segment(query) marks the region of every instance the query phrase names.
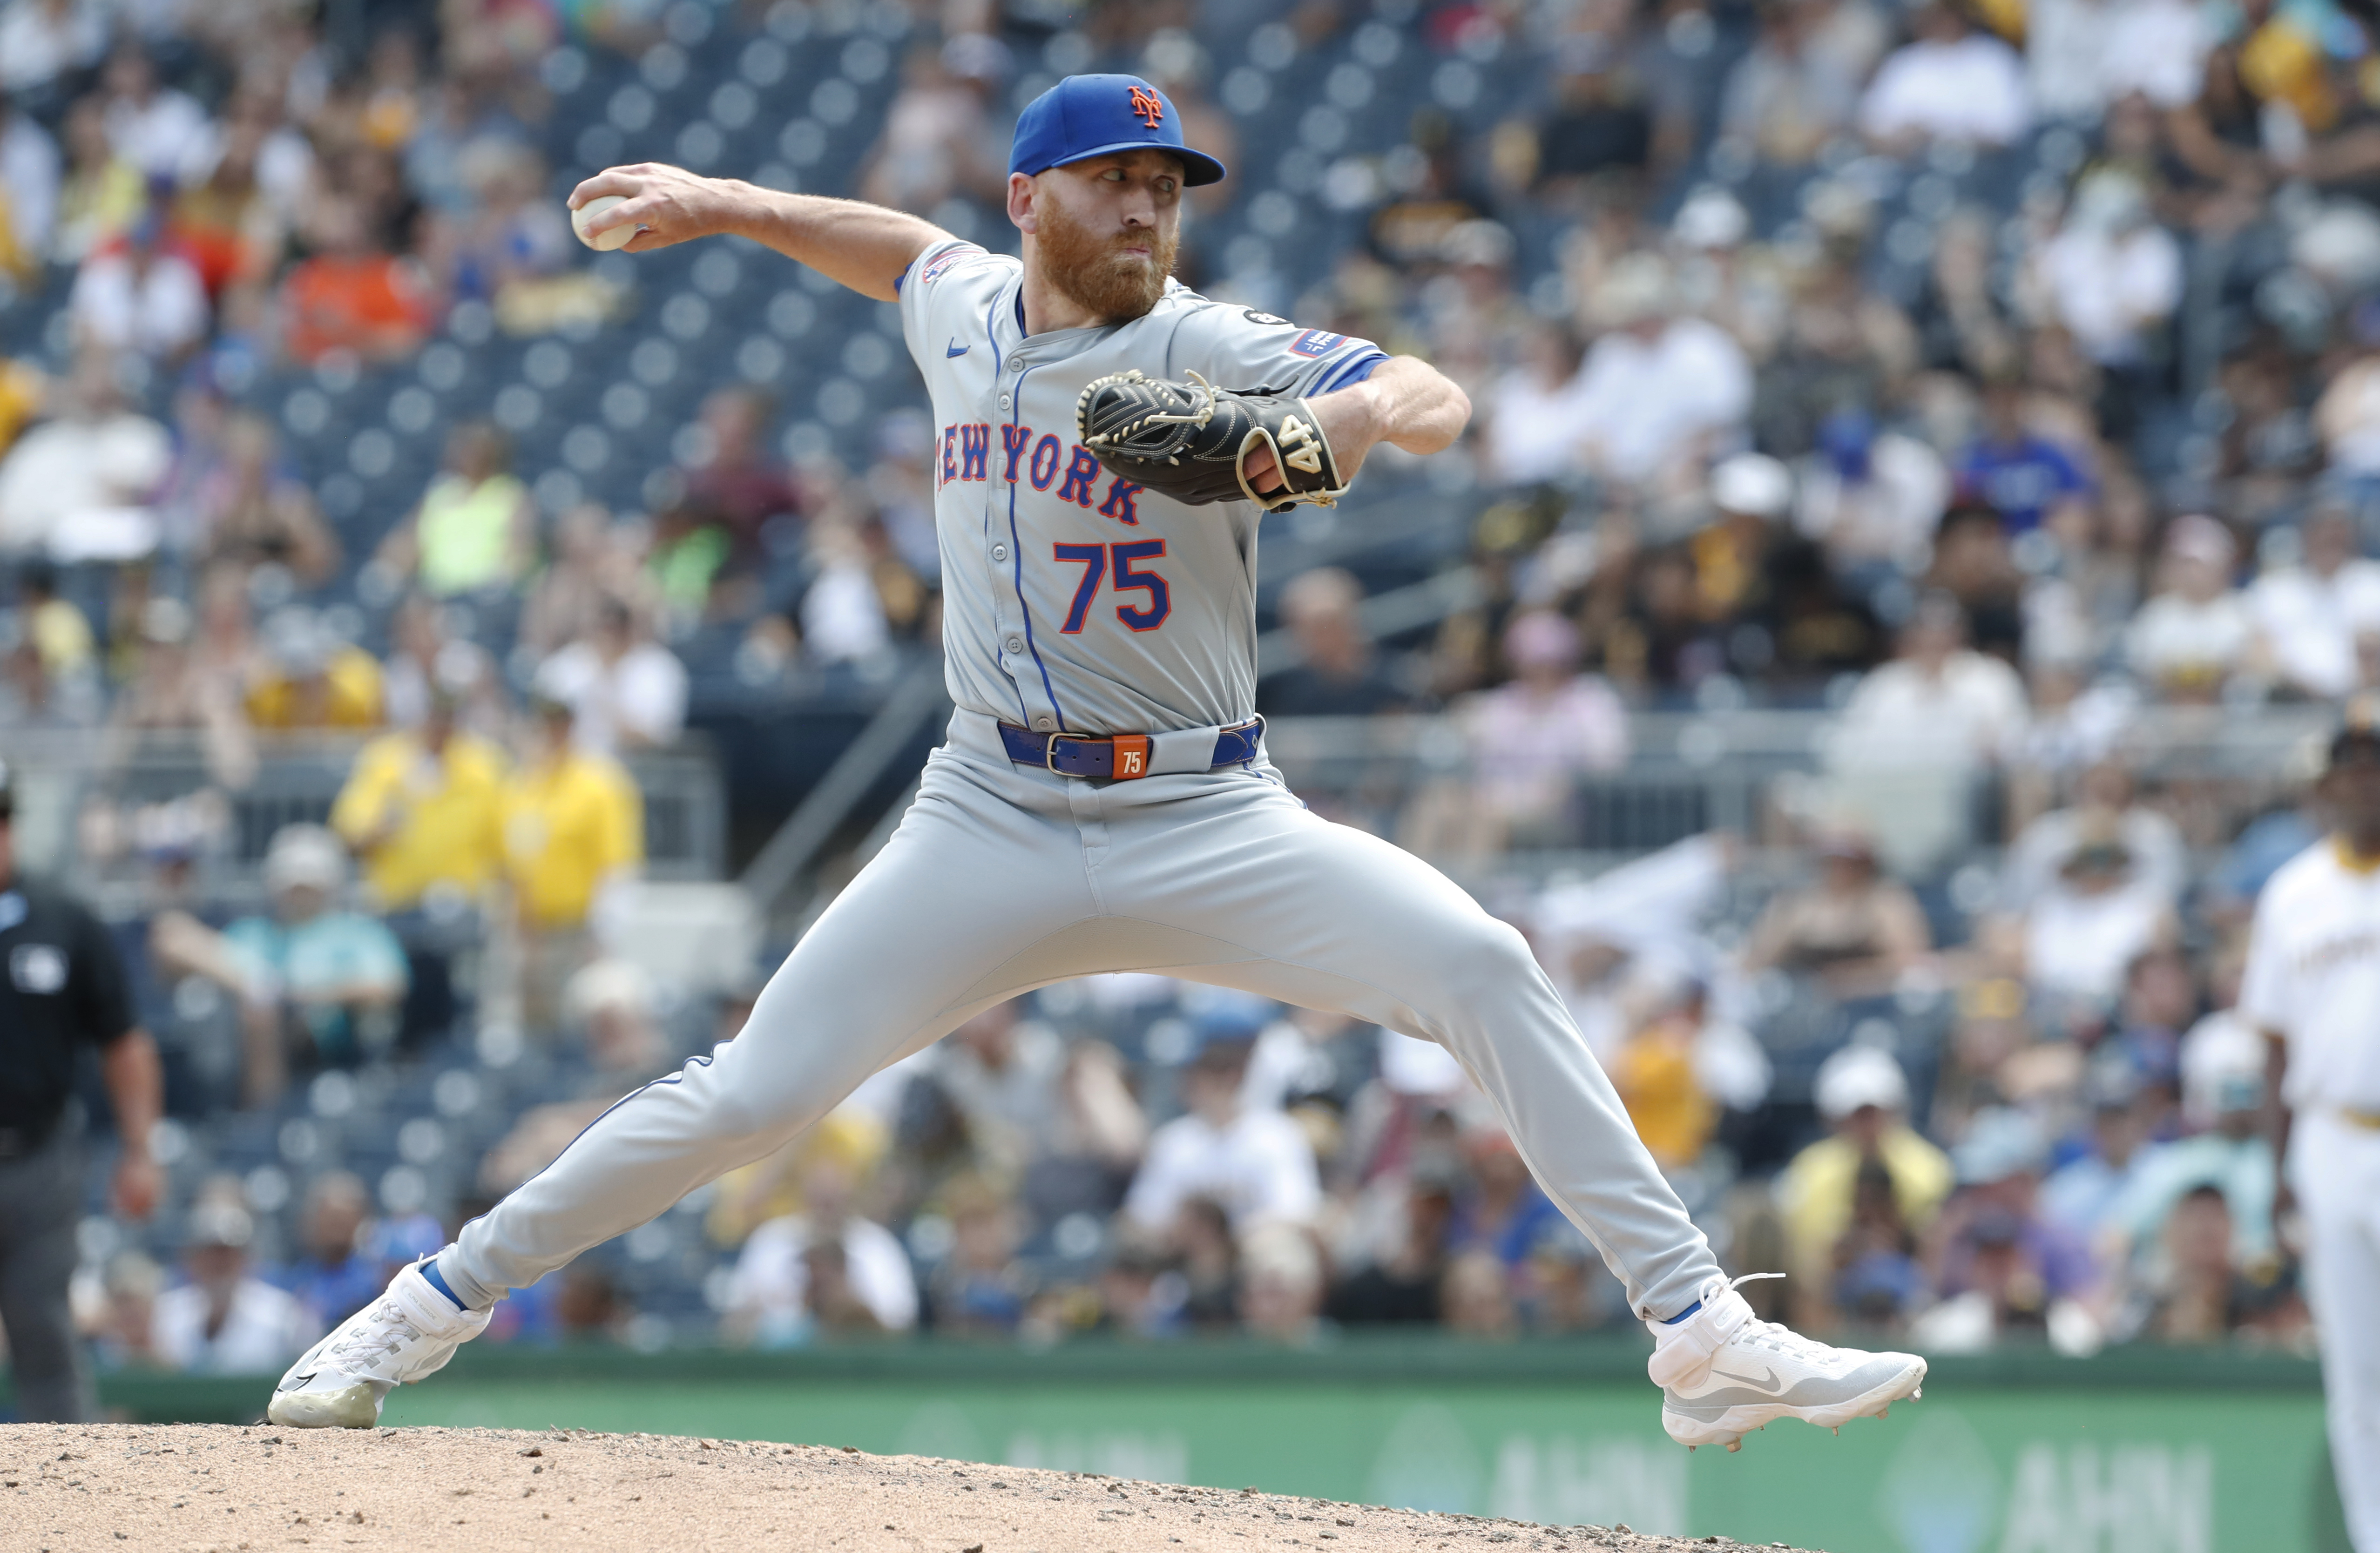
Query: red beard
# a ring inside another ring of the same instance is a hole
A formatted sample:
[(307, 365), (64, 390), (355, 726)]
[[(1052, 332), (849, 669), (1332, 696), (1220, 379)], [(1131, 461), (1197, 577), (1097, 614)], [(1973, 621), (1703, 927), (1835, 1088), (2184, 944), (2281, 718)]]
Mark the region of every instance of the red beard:
[[(1152, 228), (1118, 236), (1101, 236), (1049, 202), (1039, 209), (1037, 230), (1045, 273), (1058, 291), (1107, 325), (1126, 322), (1147, 314), (1162, 297), (1178, 251), (1178, 234), (1168, 235)], [(1148, 258), (1120, 255), (1120, 249), (1144, 244), (1150, 248)]]

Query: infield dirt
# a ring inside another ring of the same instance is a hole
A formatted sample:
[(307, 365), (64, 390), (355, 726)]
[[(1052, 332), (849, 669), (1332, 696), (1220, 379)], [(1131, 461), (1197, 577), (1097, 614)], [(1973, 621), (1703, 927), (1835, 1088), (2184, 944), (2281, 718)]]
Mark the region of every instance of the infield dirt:
[(792, 1549), (812, 1553), (1524, 1553), (1524, 1549), (1671, 1553), (1742, 1545), (1638, 1535), (1622, 1528), (1549, 1527), (1470, 1516), (1390, 1510), (1238, 1490), (1185, 1486), (910, 1457), (881, 1457), (830, 1447), (563, 1431), (420, 1428), (305, 1432), (266, 1426), (0, 1425), (0, 1550), (37, 1553), (145, 1548), (185, 1550), (426, 1549), (460, 1553), (502, 1549)]

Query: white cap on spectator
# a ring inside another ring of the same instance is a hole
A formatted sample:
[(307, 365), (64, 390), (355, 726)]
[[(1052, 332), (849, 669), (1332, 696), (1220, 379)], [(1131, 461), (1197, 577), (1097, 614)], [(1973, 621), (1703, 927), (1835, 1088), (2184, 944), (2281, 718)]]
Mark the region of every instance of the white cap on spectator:
[(2265, 1039), (2232, 1011), (2223, 1011), (2202, 1019), (2182, 1040), (2180, 1055), (2185, 1118), (2197, 1126), (2211, 1126), (2224, 1114), (2261, 1108), (2265, 1095), (2266, 1050)]
[(589, 1023), (599, 1014), (613, 1011), (636, 1019), (649, 1016), (655, 1000), (650, 979), (639, 966), (624, 959), (607, 958), (597, 960), (577, 972), (569, 980), (565, 990), (565, 1015), (577, 1025)]
[(198, 1204), (189, 1214), (187, 1242), (190, 1245), (240, 1248), (249, 1245), (254, 1235), (254, 1219), (242, 1207), (233, 1203), (212, 1201)]
[(1590, 297), (1590, 310), (1597, 324), (1606, 328), (1622, 328), (1669, 314), (1674, 304), (1674, 285), (1668, 263), (1657, 255), (1637, 252), (1619, 260), (1595, 287)]
[(1777, 459), (1758, 453), (1744, 453), (1721, 461), (1712, 471), (1710, 491), (1712, 502), (1721, 511), (1774, 519), (1785, 516), (1792, 496), (1791, 476), (1786, 466)]
[(1706, 250), (1735, 248), (1744, 240), (1750, 229), (1750, 218), (1742, 203), (1723, 188), (1706, 185), (1688, 197), (1673, 220), (1671, 231), (1678, 242), (1688, 248)]
[(1501, 267), (1512, 262), (1516, 246), (1511, 231), (1493, 220), (1475, 219), (1457, 224), (1443, 237), (1440, 250), (1446, 262), (1457, 266)]
[(311, 887), (330, 893), (338, 890), (346, 879), (346, 849), (337, 837), (324, 827), (311, 824), (294, 824), (282, 827), (273, 836), (261, 869), (267, 889), (275, 893), (291, 888)]
[(1814, 1097), (1823, 1118), (1830, 1122), (1839, 1122), (1871, 1105), (1891, 1112), (1905, 1110), (1909, 1099), (1907, 1080), (1898, 1062), (1890, 1054), (1873, 1047), (1852, 1045), (1837, 1051), (1821, 1065), (1815, 1079)]
[(2190, 514), (2176, 518), (2166, 532), (2165, 549), (2175, 556), (2228, 568), (2237, 555), (2237, 546), (2228, 529), (2217, 520), (2204, 515)]

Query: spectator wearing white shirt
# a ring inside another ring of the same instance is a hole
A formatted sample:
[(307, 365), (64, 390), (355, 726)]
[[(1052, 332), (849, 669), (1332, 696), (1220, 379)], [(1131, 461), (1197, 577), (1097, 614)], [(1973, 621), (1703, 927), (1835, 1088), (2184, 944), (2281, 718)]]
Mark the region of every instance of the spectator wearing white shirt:
[(2033, 109), (2042, 120), (2094, 127), (2111, 105), (2136, 92), (2160, 112), (2192, 103), (2200, 93), (2208, 39), (2204, 19), (2189, 0), (2029, 0), (2024, 12), (2027, 78)]
[(117, 153), (149, 178), (180, 182), (188, 176), (204, 171), (215, 144), (212, 122), (203, 108), (188, 94), (159, 84), (153, 64), (138, 44), (126, 44), (109, 59), (103, 84), (108, 99), (104, 116), (110, 140)]
[(2190, 854), (2180, 828), (2171, 819), (2140, 801), (2134, 771), (2123, 758), (2108, 756), (2082, 771), (2072, 806), (2038, 816), (2017, 836), (2003, 867), (2003, 895), (2010, 910), (2023, 910), (2057, 888), (2058, 872), (2088, 836), (2112, 834), (2129, 853), (2136, 876), (2168, 898), (2179, 898), (2187, 881)]
[(1594, 472), (1624, 485), (1643, 485), (1715, 450), (1715, 444), (1741, 434), (1751, 408), (1754, 382), (1750, 364), (1735, 338), (1703, 319), (1677, 316), (1669, 263), (1656, 255), (1640, 252), (1615, 262), (1593, 299), (1593, 310), (1608, 330), (1590, 349), (1581, 370), (1576, 408), (1586, 464)]
[(1866, 410), (1850, 409), (1830, 414), (1818, 429), (1817, 448), (1796, 467), (1794, 521), (1802, 534), (1824, 546), (1835, 568), (1855, 577), (1883, 577), (1921, 572), (1954, 488), (1942, 455), (1921, 439), (1879, 427)]
[(2166, 533), (2160, 588), (2125, 629), (2125, 652), (2130, 666), (2164, 701), (2204, 702), (2214, 700), (2247, 660), (2254, 629), (2246, 600), (2231, 584), (2237, 548), (2228, 529), (2211, 516), (2192, 514), (2177, 518)]
[[(806, 1342), (820, 1324), (842, 1330), (871, 1327), (886, 1332), (909, 1330), (917, 1320), (919, 1299), (910, 1261), (899, 1239), (886, 1227), (855, 1214), (852, 1204), (856, 1183), (841, 1161), (822, 1151), (804, 1165), (799, 1183), (803, 1210), (764, 1222), (747, 1240), (733, 1272), (723, 1331), (730, 1341), (771, 1348)], [(832, 1249), (833, 1295), (815, 1287), (821, 1253)]]
[(2169, 887), (2143, 867), (2115, 826), (2101, 824), (2085, 829), (2060, 865), (2056, 882), (2024, 912), (2021, 953), (2025, 979), (2034, 995), (2057, 1005), (2111, 1011), (2123, 990), (2128, 971), (2136, 957), (2178, 931)]
[(1243, 1037), (1208, 1039), (1181, 1076), (1187, 1113), (1157, 1129), (1123, 1206), (1123, 1216), (1148, 1232), (1167, 1234), (1186, 1204), (1200, 1198), (1220, 1205), (1236, 1237), (1264, 1223), (1311, 1224), (1321, 1205), (1319, 1177), (1311, 1146), (1299, 1125), (1281, 1110), (1245, 1107), (1241, 1098), (1252, 1044)]
[(1489, 395), (1482, 439), (1490, 479), (1509, 487), (1555, 481), (1578, 470), (1583, 438), (1586, 429), (1580, 372), (1581, 352), (1578, 341), (1564, 326), (1550, 322), (1526, 338), (1524, 361), (1497, 379)]
[(48, 254), (55, 221), (61, 175), (59, 151), (54, 140), (37, 122), (10, 104), (5, 86), (0, 86), (0, 271), (28, 271)]
[(886, 650), (891, 641), (889, 623), (863, 540), (851, 524), (838, 519), (822, 519), (810, 529), (810, 553), (819, 569), (798, 606), (800, 633), (805, 655), (820, 662), (845, 662), (870, 659)]
[(2094, 359), (2105, 367), (2135, 367), (2147, 356), (2150, 334), (2171, 319), (2182, 295), (2181, 253), (2174, 237), (2153, 220), (2145, 190), (2133, 173), (2103, 167), (2080, 179), (2064, 224), (2035, 256), (2035, 276), (2047, 308)]
[(2102, 65), (2106, 94), (2112, 103), (2137, 93), (2162, 114), (2196, 103), (2204, 87), (2207, 55), (2215, 41), (2209, 30), (2207, 14), (2191, 0), (2122, 0), (2109, 19)]
[(312, 1341), (317, 1329), (303, 1304), (294, 1295), (249, 1274), (249, 1248), (255, 1230), (250, 1215), (234, 1200), (202, 1199), (191, 1213), (184, 1260), (190, 1281), (158, 1295), (152, 1307), (150, 1337), (152, 1353), (162, 1365), (182, 1372), (229, 1375), (269, 1373), (291, 1362)]
[(1854, 766), (1991, 766), (2026, 726), (2027, 711), (2023, 683), (2007, 662), (1969, 647), (1964, 612), (1950, 595), (1932, 592), (1921, 600), (1900, 634), (1896, 657), (1864, 675), (1846, 706), (1834, 740), (1838, 763)]
[(2016, 141), (2030, 128), (2031, 112), (2022, 63), (2015, 51), (1998, 38), (1974, 31), (1957, 5), (1936, 1), (1912, 13), (1913, 40), (1884, 60), (1860, 104), (1859, 127), (1868, 139), (1888, 153), (1906, 154), (1931, 141), (1943, 140), (1997, 147)]
[(63, 395), (63, 414), (22, 435), (0, 463), (0, 552), (34, 552), (54, 551), (56, 541), (77, 542), (71, 529), (119, 528), (146, 523), (153, 543), (154, 525), (143, 506), (165, 476), (171, 461), (171, 442), (163, 425), (125, 406), (107, 358), (94, 351), (79, 361)]
[(593, 633), (552, 655), (537, 671), (536, 686), (540, 693), (570, 708), (575, 716), (574, 741), (583, 749), (605, 755), (674, 743), (683, 729), (688, 694), (687, 672), (674, 654), (644, 633), (634, 609), (613, 597), (602, 602)]
[(109, 351), (135, 353), (157, 361), (177, 359), (204, 339), (211, 318), (204, 285), (194, 265), (165, 244), (162, 217), (152, 210), (137, 221), (121, 241), (95, 250), (81, 264), (68, 302), (77, 334), (83, 342)]
[(2095, 126), (2107, 105), (2106, 42), (2119, 0), (2028, 0), (2024, 12), (2024, 54), (2029, 98), (2034, 111), (2046, 122)]
[(0, 87), (18, 91), (47, 86), (60, 77), (96, 63), (105, 49), (107, 39), (107, 8), (97, 0), (12, 0), (0, 9)]
[(2319, 507), (2301, 527), (2303, 563), (2266, 572), (2249, 589), (2246, 601), (2256, 632), (2256, 656), (2283, 686), (2307, 698), (2336, 698), (2355, 688), (2359, 678), (2357, 636), (2380, 630), (2380, 564), (2359, 556), (2352, 516), (2334, 502)]

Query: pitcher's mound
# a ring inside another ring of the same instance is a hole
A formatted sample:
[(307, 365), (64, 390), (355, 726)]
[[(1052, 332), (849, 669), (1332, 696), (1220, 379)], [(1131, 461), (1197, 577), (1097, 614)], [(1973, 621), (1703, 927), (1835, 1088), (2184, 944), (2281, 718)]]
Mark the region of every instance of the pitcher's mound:
[(637, 1435), (429, 1428), (298, 1431), (268, 1426), (0, 1425), (0, 1550), (34, 1550), (368, 1548), (457, 1550), (789, 1549), (838, 1553), (1276, 1553), (1289, 1547), (1323, 1553), (1515, 1553), (1531, 1548), (1670, 1553), (1737, 1545), (1636, 1535), (1621, 1528), (1563, 1527), (1356, 1506), (1237, 1490), (1193, 1487), (816, 1447)]

